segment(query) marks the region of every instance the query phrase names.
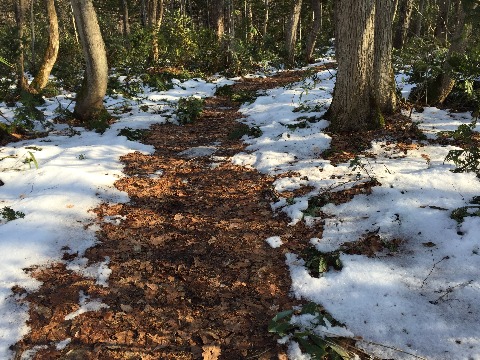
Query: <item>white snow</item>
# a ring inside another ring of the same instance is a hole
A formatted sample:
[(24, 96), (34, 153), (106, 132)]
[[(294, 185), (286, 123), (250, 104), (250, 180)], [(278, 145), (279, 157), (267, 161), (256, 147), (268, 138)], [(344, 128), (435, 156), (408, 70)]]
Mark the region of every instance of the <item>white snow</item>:
[(280, 237), (278, 236), (274, 236), (267, 238), (265, 241), (273, 248), (279, 248), (283, 243)]
[(79, 309), (65, 316), (65, 320), (71, 320), (80, 315), (86, 312), (94, 311), (98, 311), (103, 308), (108, 308), (108, 305), (104, 304), (98, 299), (92, 299), (82, 291), (80, 291), (79, 296)]
[[(383, 241), (399, 240), (401, 245), (390, 254), (383, 252), (374, 257), (341, 254), (343, 270), (326, 272), (321, 278), (311, 277), (303, 261), (297, 254), (286, 254), (292, 280), (292, 289), (296, 297), (321, 304), (335, 319), (345, 324), (353, 335), (365, 339), (359, 345), (381, 358), (410, 359), (412, 354), (429, 359), (480, 359), (480, 303), (480, 281), (478, 276), (480, 265), (480, 217), (468, 217), (461, 225), (449, 217), (453, 209), (468, 205), (474, 196), (480, 196), (480, 181), (473, 173), (453, 173), (454, 164), (443, 162), (447, 153), (456, 147), (421, 144), (405, 153), (386, 141), (378, 139), (369, 151), (375, 158), (360, 157), (363, 168), (352, 169), (348, 163), (333, 166), (321, 158), (321, 152), (329, 147), (330, 139), (321, 131), (328, 125), (323, 119), (304, 128), (287, 128), (284, 124), (293, 124), (303, 113), (291, 111), (301, 104), (330, 104), (333, 82), (328, 71), (316, 75), (321, 81), (306, 93), (304, 81), (287, 88), (272, 89), (242, 110), (247, 119), (241, 120), (250, 126), (258, 126), (264, 133), (258, 138), (245, 138), (249, 152), (236, 155), (232, 160), (235, 164), (253, 167), (270, 175), (283, 174), (274, 184), (278, 193), (309, 185), (315, 189), (305, 196), (281, 200), (271, 206), (274, 211), (284, 211), (291, 219), (292, 225), (302, 220), (315, 227), (315, 219), (304, 215), (310, 197), (326, 191), (342, 190), (375, 177), (382, 184), (373, 188), (371, 195), (358, 195), (350, 202), (339, 205), (327, 204), (321, 210), (332, 217), (326, 218), (322, 238), (304, 239), (323, 252), (336, 251), (342, 244), (359, 240), (365, 233), (377, 231)], [(473, 120), (468, 113), (452, 113), (434, 108), (427, 108), (422, 112), (412, 112), (412, 118), (429, 138), (435, 138), (438, 132), (455, 130), (460, 124), (468, 124)], [(289, 359), (306, 359), (295, 342), (289, 342)], [(404, 97), (411, 89), (403, 83)], [(289, 172), (295, 175), (285, 176)]]
[[(272, 211), (283, 211), (290, 217), (292, 226), (300, 221), (316, 227), (316, 219), (305, 215), (309, 198), (322, 192), (344, 190), (374, 177), (382, 184), (373, 188), (371, 195), (356, 195), (352, 201), (338, 206), (327, 204), (321, 210), (332, 217), (325, 219), (323, 237), (304, 240), (322, 251), (335, 251), (344, 243), (356, 241), (366, 233), (377, 231), (383, 241), (400, 240), (399, 247), (371, 258), (361, 255), (339, 255), (344, 267), (341, 271), (329, 271), (319, 278), (310, 276), (299, 254), (287, 254), (286, 262), (291, 271), (293, 296), (320, 304), (337, 320), (347, 325), (342, 335), (364, 338), (359, 345), (381, 358), (412, 358), (406, 352), (429, 359), (480, 359), (480, 281), (478, 275), (480, 264), (480, 217), (470, 217), (460, 224), (450, 218), (452, 210), (467, 205), (474, 196), (480, 196), (480, 183), (473, 173), (452, 173), (453, 164), (444, 162), (445, 155), (454, 147), (423, 144), (404, 153), (382, 138), (372, 144), (373, 158), (359, 157), (364, 169), (353, 170), (348, 163), (333, 166), (321, 153), (329, 148), (331, 139), (324, 131), (329, 123), (320, 118), (331, 102), (335, 71), (319, 71), (315, 77), (284, 88), (272, 89), (251, 104), (242, 106), (246, 124), (262, 131), (259, 137), (243, 137), (248, 146), (245, 152), (234, 156), (229, 160), (241, 166), (253, 167), (264, 173), (281, 176), (274, 184), (276, 192), (292, 191), (305, 186), (311, 187), (311, 192), (303, 196), (281, 199), (272, 205)], [(220, 78), (216, 84), (195, 80), (177, 84), (175, 88), (166, 92), (149, 92), (141, 104), (150, 106), (148, 112), (141, 111), (136, 101), (120, 98), (108, 99), (107, 105), (112, 112), (128, 103), (132, 110), (119, 116), (119, 120), (103, 134), (54, 123), (48, 137), (10, 144), (0, 149), (0, 179), (6, 184), (0, 187), (0, 211), (5, 207), (25, 213), (25, 217), (10, 221), (0, 220), (0, 358), (7, 359), (13, 355), (7, 348), (26, 333), (27, 308), (12, 295), (11, 288), (18, 285), (32, 292), (40, 285), (22, 269), (61, 261), (64, 252), (78, 253), (78, 258), (67, 264), (68, 268), (95, 279), (100, 286), (108, 286), (108, 259), (89, 266), (84, 256), (85, 250), (96, 243), (95, 232), (98, 228), (96, 216), (89, 211), (103, 202), (128, 202), (127, 195), (115, 189), (113, 183), (123, 175), (119, 157), (133, 151), (152, 154), (152, 148), (116, 135), (122, 128), (143, 129), (154, 123), (165, 122), (172, 111), (172, 104), (182, 96), (212, 96), (216, 87), (230, 82)], [(454, 114), (434, 108), (427, 108), (422, 112), (412, 112), (412, 118), (431, 139), (440, 131), (455, 130), (458, 125), (472, 122), (470, 114)], [(100, 299), (91, 299), (80, 293), (78, 310), (67, 317), (72, 318), (85, 311), (95, 311), (105, 306)], [(213, 156), (219, 144), (189, 149), (183, 155), (188, 157)], [(289, 344), (288, 356), (293, 360), (309, 359), (295, 343), (284, 338)], [(48, 116), (52, 118), (57, 101), (50, 100), (44, 107)], [(265, 240), (277, 251), (282, 241), (277, 235)], [(71, 96), (63, 95), (57, 98), (64, 107), (71, 106)], [(0, 111), (10, 119), (13, 115), (12, 109), (0, 104)], [(117, 224), (125, 219), (120, 216), (110, 216), (103, 220)], [(24, 161), (30, 157), (34, 155), (39, 167)], [(152, 178), (161, 177), (165, 169), (158, 169)], [(404, 85), (403, 92), (406, 97), (410, 89)]]

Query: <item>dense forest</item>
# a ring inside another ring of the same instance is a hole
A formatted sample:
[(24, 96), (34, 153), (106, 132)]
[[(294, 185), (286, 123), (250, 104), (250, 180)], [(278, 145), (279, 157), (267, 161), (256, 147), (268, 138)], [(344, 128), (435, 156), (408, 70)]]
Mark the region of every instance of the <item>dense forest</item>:
[[(407, 70), (410, 80), (420, 85), (411, 100), (416, 103), (438, 105), (450, 102), (455, 106), (471, 107), (477, 100), (475, 80), (479, 74), (478, 2), (473, 0), (416, 0), (383, 1), (365, 0), (356, 2), (319, 0), (305, 1), (236, 1), (232, 0), (190, 1), (147, 0), (135, 1), (38, 1), (17, 0), (3, 3), (0, 15), (1, 67), (0, 98), (8, 102), (18, 99), (19, 93), (54, 95), (60, 88), (78, 92), (75, 116), (86, 122), (93, 117), (102, 117), (101, 100), (105, 94), (119, 86), (118, 76), (127, 76), (126, 91), (133, 92), (140, 82), (159, 88), (167, 88), (172, 77), (183, 78), (219, 73), (232, 76), (270, 67), (290, 68), (310, 63), (335, 43), (339, 70), (335, 99), (329, 112), (333, 127), (342, 130), (351, 130), (380, 125), (382, 116), (398, 109), (392, 68)], [(362, 114), (354, 125), (350, 120), (352, 114)], [(25, 73), (33, 76), (33, 82), (27, 83)], [(48, 82), (50, 73), (55, 79)]]
[(1, 0), (0, 5), (0, 329), (0, 359), (177, 359), (181, 360), (256, 359), (266, 360), (385, 359), (461, 360), (480, 357), (479, 303), (480, 227), (480, 0)]

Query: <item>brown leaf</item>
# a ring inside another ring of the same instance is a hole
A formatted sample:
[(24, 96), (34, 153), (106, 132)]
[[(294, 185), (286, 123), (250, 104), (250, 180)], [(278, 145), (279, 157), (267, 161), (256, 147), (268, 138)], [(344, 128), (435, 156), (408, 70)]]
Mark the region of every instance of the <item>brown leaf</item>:
[(221, 353), (221, 350), (219, 346), (213, 345), (207, 345), (202, 347), (203, 351), (202, 356), (203, 354), (203, 360), (217, 360)]

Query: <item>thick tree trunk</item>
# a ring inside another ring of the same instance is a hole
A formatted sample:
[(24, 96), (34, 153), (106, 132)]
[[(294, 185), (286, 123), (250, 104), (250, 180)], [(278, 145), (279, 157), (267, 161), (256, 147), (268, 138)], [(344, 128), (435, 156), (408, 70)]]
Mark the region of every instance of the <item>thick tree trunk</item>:
[(45, 3), (47, 10), (49, 25), (49, 37), (47, 47), (43, 59), (43, 61), (35, 77), (30, 86), (37, 91), (39, 91), (45, 87), (52, 69), (56, 61), (59, 49), (59, 35), (58, 20), (54, 0), (45, 0)]
[(108, 75), (108, 68), (105, 47), (97, 19), (96, 13), (91, 0), (71, 0), (72, 7), (75, 20), (86, 63), (86, 67), (84, 81), (81, 90), (77, 93), (76, 104), (74, 110), (74, 115), (79, 119), (88, 124), (92, 120), (97, 119), (106, 111), (103, 102), (107, 87)]
[(375, 0), (336, 0), (334, 12), (336, 47), (336, 55), (338, 63), (337, 75), (333, 99), (327, 115), (331, 122), (331, 128), (335, 131), (356, 131), (371, 127), (371, 88), (373, 72), (373, 56), (375, 13)]
[(298, 27), (300, 19), (302, 0), (293, 0), (293, 4), (286, 28), (285, 43), (285, 47), (286, 51), (287, 61), (289, 65), (294, 65), (295, 48), (297, 37)]
[(313, 60), (313, 54), (315, 47), (316, 41), (319, 33), (321, 29), (322, 19), (322, 0), (311, 0), (311, 3), (313, 11), (313, 24), (307, 39), (306, 50), (306, 59), (307, 63), (311, 63)]
[(395, 35), (393, 41), (393, 45), (396, 49), (400, 49), (403, 47), (407, 37), (413, 11), (413, 0), (401, 0), (399, 4), (398, 15), (398, 20), (396, 28)]
[(376, 119), (373, 119), (381, 123), (383, 114), (391, 114), (395, 112), (396, 108), (396, 86), (393, 69), (392, 60), (392, 24), (395, 12), (395, 5), (392, 1), (376, 0), (375, 21), (374, 56), (374, 61), (373, 94)]
[(17, 44), (18, 54), (16, 67), (17, 79), (17, 87), (22, 90), (29, 90), (28, 82), (24, 74), (25, 71), (24, 66), (24, 49), (23, 40), (25, 24), (25, 16), (27, 8), (26, 0), (14, 0), (14, 7), (15, 17), (17, 29)]

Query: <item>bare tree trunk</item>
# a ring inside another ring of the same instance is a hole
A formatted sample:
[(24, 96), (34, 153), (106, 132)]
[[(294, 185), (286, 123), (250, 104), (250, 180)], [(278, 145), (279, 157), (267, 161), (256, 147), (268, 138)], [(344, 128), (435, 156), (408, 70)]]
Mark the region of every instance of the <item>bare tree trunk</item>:
[(263, 37), (265, 38), (267, 34), (268, 25), (269, 17), (269, 0), (264, 0), (265, 12), (265, 16), (263, 30)]
[(28, 90), (28, 82), (24, 74), (25, 71), (24, 66), (24, 47), (23, 42), (25, 23), (25, 16), (27, 8), (26, 0), (14, 0), (14, 6), (15, 18), (17, 29), (17, 37), (18, 35), (17, 44), (18, 54), (16, 67), (17, 77), (17, 85), (19, 89), (24, 90)]
[(295, 48), (297, 37), (298, 27), (300, 19), (302, 0), (293, 0), (293, 4), (289, 18), (286, 30), (285, 41), (285, 46), (287, 59), (286, 59), (289, 65), (294, 65)]
[(37, 91), (39, 91), (45, 87), (48, 81), (48, 78), (56, 61), (59, 49), (59, 35), (58, 20), (54, 0), (45, 0), (45, 5), (46, 5), (49, 24), (49, 32), (48, 30), (49, 37), (47, 47), (44, 55), (42, 64), (30, 86)]
[(413, 0), (401, 0), (399, 4), (400, 6), (398, 10), (399, 15), (394, 38), (393, 41), (393, 46), (397, 49), (401, 49), (406, 41), (413, 11)]
[(336, 47), (336, 55), (338, 63), (337, 76), (333, 99), (327, 115), (331, 122), (331, 126), (334, 131), (357, 131), (371, 127), (370, 121), (372, 113), (371, 106), (371, 93), (374, 53), (375, 0), (336, 0), (334, 12)]
[(147, 12), (147, 7), (146, 0), (140, 0), (140, 9), (141, 25), (144, 27), (148, 26), (147, 25), (147, 17), (148, 19)]
[(212, 1), (212, 12), (213, 16), (214, 28), (217, 38), (218, 41), (221, 42), (225, 34), (225, 0), (216, 0)]
[(91, 0), (71, 0), (72, 7), (79, 36), (82, 46), (86, 64), (86, 68), (83, 85), (77, 96), (74, 111), (75, 116), (87, 124), (91, 121), (97, 119), (106, 112), (103, 102), (107, 87), (108, 75), (108, 68), (105, 47), (97, 19), (96, 13)]
[(31, 37), (31, 68), (32, 72), (36, 72), (36, 63), (35, 59), (36, 53), (36, 40), (35, 25), (34, 6), (35, 0), (31, 0), (30, 5), (30, 17)]
[(415, 36), (419, 37), (421, 36), (422, 26), (424, 16), (425, 6), (425, 0), (419, 0), (417, 14), (415, 20), (414, 32)]
[(122, 13), (122, 27), (123, 35), (124, 37), (128, 37), (130, 33), (129, 11), (128, 4), (128, 0), (120, 0), (120, 6)]
[(435, 37), (439, 40), (441, 44), (446, 45), (448, 38), (448, 21), (450, 5), (450, 0), (439, 0), (439, 12), (436, 25), (435, 32)]
[[(466, 15), (461, 0), (457, 0), (455, 5), (457, 5), (455, 30), (452, 36), (452, 40), (448, 51), (447, 60), (448, 59), (456, 54), (461, 54), (465, 51), (468, 39), (472, 30), (471, 24), (466, 25), (465, 21), (466, 19)], [(448, 60), (443, 64), (442, 73), (428, 86), (428, 93), (430, 94), (430, 98), (426, 99), (430, 104), (437, 105), (441, 105), (452, 91), (455, 84), (455, 80), (451, 75), (452, 67)]]
[(383, 114), (391, 114), (395, 112), (396, 108), (396, 86), (392, 62), (392, 24), (395, 12), (395, 5), (392, 1), (376, 0), (375, 19), (374, 57), (374, 62), (373, 67), (374, 71), (373, 84), (372, 90), (373, 94), (375, 117), (374, 121), (380, 123), (377, 125), (382, 125)]
[(311, 0), (311, 3), (313, 11), (313, 22), (311, 30), (308, 36), (306, 47), (306, 55), (305, 53), (307, 63), (311, 63), (313, 60), (313, 54), (315, 47), (316, 41), (319, 33), (321, 29), (322, 19), (322, 0)]

